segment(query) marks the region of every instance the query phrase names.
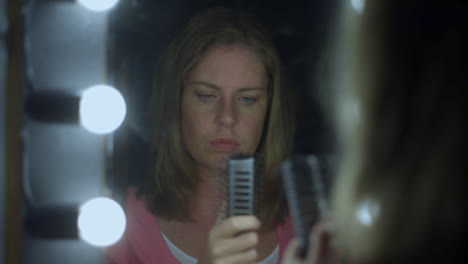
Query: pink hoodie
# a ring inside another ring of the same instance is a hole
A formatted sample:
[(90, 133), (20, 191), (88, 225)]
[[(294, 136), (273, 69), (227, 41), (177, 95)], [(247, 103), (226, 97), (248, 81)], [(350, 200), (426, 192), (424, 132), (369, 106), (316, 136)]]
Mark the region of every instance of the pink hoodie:
[[(158, 223), (152, 214), (147, 210), (145, 200), (137, 198), (135, 190), (131, 189), (128, 194), (126, 202), (127, 228), (121, 240), (107, 249), (106, 256), (106, 264), (176, 264), (180, 263), (172, 254), (162, 236)], [(284, 224), (277, 226), (276, 230), (278, 238), (280, 251), (280, 260), (282, 259), (283, 253), (289, 241), (293, 236), (291, 221), (289, 217)]]

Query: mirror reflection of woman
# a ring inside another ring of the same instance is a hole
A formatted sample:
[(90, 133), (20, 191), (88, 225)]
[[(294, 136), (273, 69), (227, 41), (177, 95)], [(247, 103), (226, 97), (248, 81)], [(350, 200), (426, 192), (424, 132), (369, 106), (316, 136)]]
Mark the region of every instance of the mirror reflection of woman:
[[(222, 8), (213, 8), (196, 15), (171, 44), (161, 62), (154, 91), (154, 171), (138, 188), (130, 188), (127, 194), (126, 209), (128, 225), (122, 240), (108, 250), (107, 263), (199, 263), (279, 263), (284, 247), (292, 236), (285, 200), (277, 170), (281, 162), (290, 154), (294, 129), (294, 112), (291, 92), (285, 84), (277, 52), (263, 26), (251, 15)], [(256, 207), (255, 216), (237, 216), (219, 219), (221, 202), (218, 195), (220, 171), (225, 170), (227, 158), (234, 153), (254, 154), (262, 160), (263, 173), (256, 174), (256, 183), (262, 186), (261, 196)]]

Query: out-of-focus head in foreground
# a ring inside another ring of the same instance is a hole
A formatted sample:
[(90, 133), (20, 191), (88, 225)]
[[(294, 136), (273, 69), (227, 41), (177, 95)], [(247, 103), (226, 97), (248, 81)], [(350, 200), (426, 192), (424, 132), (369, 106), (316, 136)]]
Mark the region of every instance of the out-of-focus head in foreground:
[(464, 237), (467, 222), (463, 196), (466, 180), (466, 141), (468, 133), (466, 123), (467, 59), (467, 26), (463, 23), (467, 8), (467, 1), (414, 1), (385, 0), (381, 1), (362, 1), (360, 6), (354, 1), (348, 1), (339, 16), (340, 26), (333, 38), (333, 48), (328, 59), (333, 68), (335, 100), (334, 110), (336, 125), (340, 140), (341, 163), (333, 196), (333, 216), (336, 228), (336, 242), (343, 255), (358, 263), (415, 263), (425, 259), (447, 263), (460, 259), (465, 248)]

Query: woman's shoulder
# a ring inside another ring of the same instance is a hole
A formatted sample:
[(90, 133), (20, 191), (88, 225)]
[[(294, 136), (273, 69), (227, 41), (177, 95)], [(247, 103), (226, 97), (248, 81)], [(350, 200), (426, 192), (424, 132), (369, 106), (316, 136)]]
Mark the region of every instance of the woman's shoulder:
[(280, 252), (280, 259), (282, 259), (283, 254), (287, 246), (290, 241), (294, 236), (294, 233), (291, 216), (287, 216), (284, 222), (276, 226), (276, 230), (277, 236)]
[(125, 204), (126, 224), (126, 228), (123, 236), (119, 242), (108, 248), (106, 253), (107, 263), (156, 263), (153, 261), (170, 258), (172, 261), (172, 256), (163, 238), (156, 217), (147, 209), (147, 205), (145, 197), (138, 194), (136, 188), (128, 188), (126, 194)]
[(294, 235), (293, 225), (292, 224), (292, 220), (290, 216), (287, 216), (283, 223), (279, 224), (276, 226), (276, 230), (279, 242), (284, 241), (288, 242)]
[[(146, 199), (143, 195), (139, 195), (136, 188), (127, 188), (125, 203), (125, 210), (127, 221), (127, 226), (126, 231), (128, 231), (130, 235), (134, 236), (143, 237), (148, 237), (156, 238), (160, 237), (160, 229), (156, 217), (148, 209)], [(146, 235), (151, 233), (151, 236)]]

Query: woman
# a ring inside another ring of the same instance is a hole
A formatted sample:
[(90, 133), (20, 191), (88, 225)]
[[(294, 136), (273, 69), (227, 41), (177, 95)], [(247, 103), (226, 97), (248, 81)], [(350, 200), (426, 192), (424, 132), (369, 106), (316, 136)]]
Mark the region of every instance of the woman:
[[(279, 59), (271, 40), (262, 25), (250, 15), (216, 7), (194, 17), (171, 44), (162, 62), (155, 88), (154, 105), (155, 109), (154, 132), (155, 161), (154, 172), (138, 189), (130, 189), (127, 198), (126, 208), (128, 218), (127, 229), (123, 239), (108, 251), (108, 263), (256, 263), (277, 263), (291, 235), (284, 196), (276, 170), (291, 150), (294, 127), (294, 116), (291, 91), (285, 86)], [(219, 214), (222, 203), (219, 198), (219, 175), (223, 173), (228, 157), (235, 153), (255, 154), (263, 163), (263, 173), (257, 173), (257, 185), (262, 187), (257, 203), (255, 216), (238, 216), (220, 220)]]
[[(317, 242), (312, 244), (308, 259), (302, 260), (295, 257), (296, 242), (291, 244), (284, 263), (338, 263), (335, 248), (344, 260), (351, 263), (464, 263), (467, 218), (464, 195), (466, 186), (466, 150), (468, 133), (466, 124), (467, 52), (466, 1), (447, 1), (419, 0), (413, 1), (383, 0), (365, 2), (365, 6), (346, 6), (341, 17), (344, 26), (339, 29), (335, 44), (334, 62), (338, 62), (333, 73), (336, 89), (337, 129), (340, 135), (342, 161), (333, 196), (333, 226), (321, 224), (312, 232), (311, 238)], [(323, 238), (329, 238), (331, 232), (335, 233), (333, 243), (326, 242)]]

